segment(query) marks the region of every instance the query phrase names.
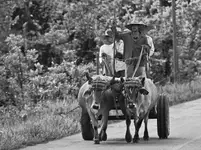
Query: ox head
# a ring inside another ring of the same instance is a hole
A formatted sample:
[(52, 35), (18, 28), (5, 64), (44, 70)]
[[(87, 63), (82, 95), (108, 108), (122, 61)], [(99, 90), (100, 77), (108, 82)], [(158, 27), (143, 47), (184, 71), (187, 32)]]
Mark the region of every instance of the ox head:
[(127, 103), (127, 107), (132, 114), (133, 112), (133, 114), (138, 116), (137, 112), (137, 108), (140, 102), (141, 102), (141, 97), (142, 99), (141, 95), (147, 95), (150, 93), (144, 88), (145, 82), (145, 77), (134, 77), (136, 78), (126, 79), (124, 82), (125, 95)]
[(92, 102), (90, 107), (91, 111), (95, 114), (97, 114), (100, 108), (101, 104), (102, 100), (103, 102), (104, 93), (109, 87), (109, 82), (104, 80), (99, 77), (94, 78), (90, 77), (88, 73), (86, 73), (86, 77), (88, 81), (88, 83), (90, 86), (90, 88), (84, 92), (83, 96), (86, 98), (92, 97), (90, 98), (92, 98)]

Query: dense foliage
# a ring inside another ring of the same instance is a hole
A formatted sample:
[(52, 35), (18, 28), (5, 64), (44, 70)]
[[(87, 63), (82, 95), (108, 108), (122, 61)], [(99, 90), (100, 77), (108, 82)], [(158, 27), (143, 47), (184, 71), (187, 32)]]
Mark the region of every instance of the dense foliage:
[(76, 108), (77, 104), (77, 95), (79, 87), (85, 82), (84, 72), (86, 71), (96, 75), (96, 55), (102, 43), (101, 37), (106, 28), (111, 27), (114, 23), (123, 30), (125, 25), (132, 19), (144, 21), (157, 27), (148, 33), (154, 39), (155, 49), (155, 53), (150, 59), (150, 68), (149, 75), (154, 81), (166, 86), (162, 87), (163, 91), (170, 97), (171, 103), (176, 103), (200, 97), (200, 79), (193, 81), (201, 72), (200, 64), (201, 60), (201, 0), (176, 0), (177, 40), (177, 48), (179, 56), (179, 82), (189, 81), (191, 82), (176, 85), (166, 84), (173, 79), (173, 42), (172, 38), (173, 32), (173, 28), (171, 15), (172, 9), (170, 0), (73, 0), (1, 0), (0, 5), (0, 107), (0, 149), (15, 149), (23, 146), (55, 139), (63, 137), (79, 131), (79, 122), (80, 114), (79, 109), (71, 112), (72, 108)]
[[(149, 0), (138, 1), (126, 0), (87, 0), (83, 1), (75, 0), (60, 0), (56, 1), (52, 0), (2, 0), (0, 3), (0, 18), (1, 22), (0, 27), (0, 47), (0, 94), (2, 95), (0, 99), (0, 105), (8, 105), (12, 104), (18, 106), (21, 110), (27, 104), (31, 103), (34, 104), (40, 101), (60, 99), (64, 99), (67, 95), (71, 94), (76, 97), (78, 89), (83, 82), (84, 78), (82, 78), (83, 72), (87, 70), (94, 73), (96, 68), (96, 55), (101, 44), (101, 36), (106, 28), (111, 27), (114, 21), (120, 28), (125, 29), (124, 27), (131, 19), (142, 20), (149, 24), (153, 24), (157, 27), (148, 33), (153, 37), (156, 49), (154, 56), (150, 60), (151, 68), (150, 75), (155, 82), (159, 82), (163, 79), (172, 79), (173, 61), (173, 45), (172, 36), (173, 32), (171, 14), (171, 3), (161, 0), (157, 1)], [(179, 57), (180, 80), (192, 80), (200, 71), (199, 66), (201, 42), (200, 30), (201, 24), (201, 15), (200, 0), (194, 0), (188, 1), (182, 0), (176, 0), (177, 33)], [(75, 76), (79, 76), (81, 80), (77, 80)]]

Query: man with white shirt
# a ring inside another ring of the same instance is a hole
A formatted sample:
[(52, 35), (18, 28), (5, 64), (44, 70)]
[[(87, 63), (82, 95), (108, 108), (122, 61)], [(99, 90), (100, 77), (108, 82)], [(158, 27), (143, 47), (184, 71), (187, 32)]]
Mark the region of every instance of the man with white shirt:
[(122, 40), (116, 40), (115, 43), (115, 69), (113, 68), (114, 52), (114, 38), (110, 35), (108, 35), (108, 32), (112, 31), (109, 29), (107, 30), (106, 30), (104, 35), (103, 38), (103, 43), (104, 43), (100, 48), (99, 57), (99, 61), (101, 65), (102, 69), (102, 74), (105, 75), (109, 76), (113, 76), (115, 75), (117, 77), (124, 76), (125, 68), (125, 63), (123, 62), (121, 57), (123, 57), (123, 52), (124, 44)]

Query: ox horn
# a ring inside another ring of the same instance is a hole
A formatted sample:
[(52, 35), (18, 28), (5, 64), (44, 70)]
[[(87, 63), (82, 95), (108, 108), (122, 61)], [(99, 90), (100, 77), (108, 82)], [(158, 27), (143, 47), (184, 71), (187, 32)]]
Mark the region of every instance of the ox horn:
[(115, 76), (113, 76), (113, 77), (110, 81), (110, 85), (113, 85), (115, 82)]
[(141, 76), (139, 76), (139, 78), (141, 81), (142, 86), (146, 85), (145, 84), (145, 77)]
[(90, 77), (88, 72), (86, 72), (85, 75), (87, 79), (89, 84), (92, 82), (92, 78)]

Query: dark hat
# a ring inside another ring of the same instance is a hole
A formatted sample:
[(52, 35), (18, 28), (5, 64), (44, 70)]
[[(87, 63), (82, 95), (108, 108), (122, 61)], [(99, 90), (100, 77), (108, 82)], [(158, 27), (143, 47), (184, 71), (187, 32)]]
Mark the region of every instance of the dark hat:
[(104, 34), (103, 36), (106, 37), (112, 37), (112, 30), (111, 29), (107, 29)]

